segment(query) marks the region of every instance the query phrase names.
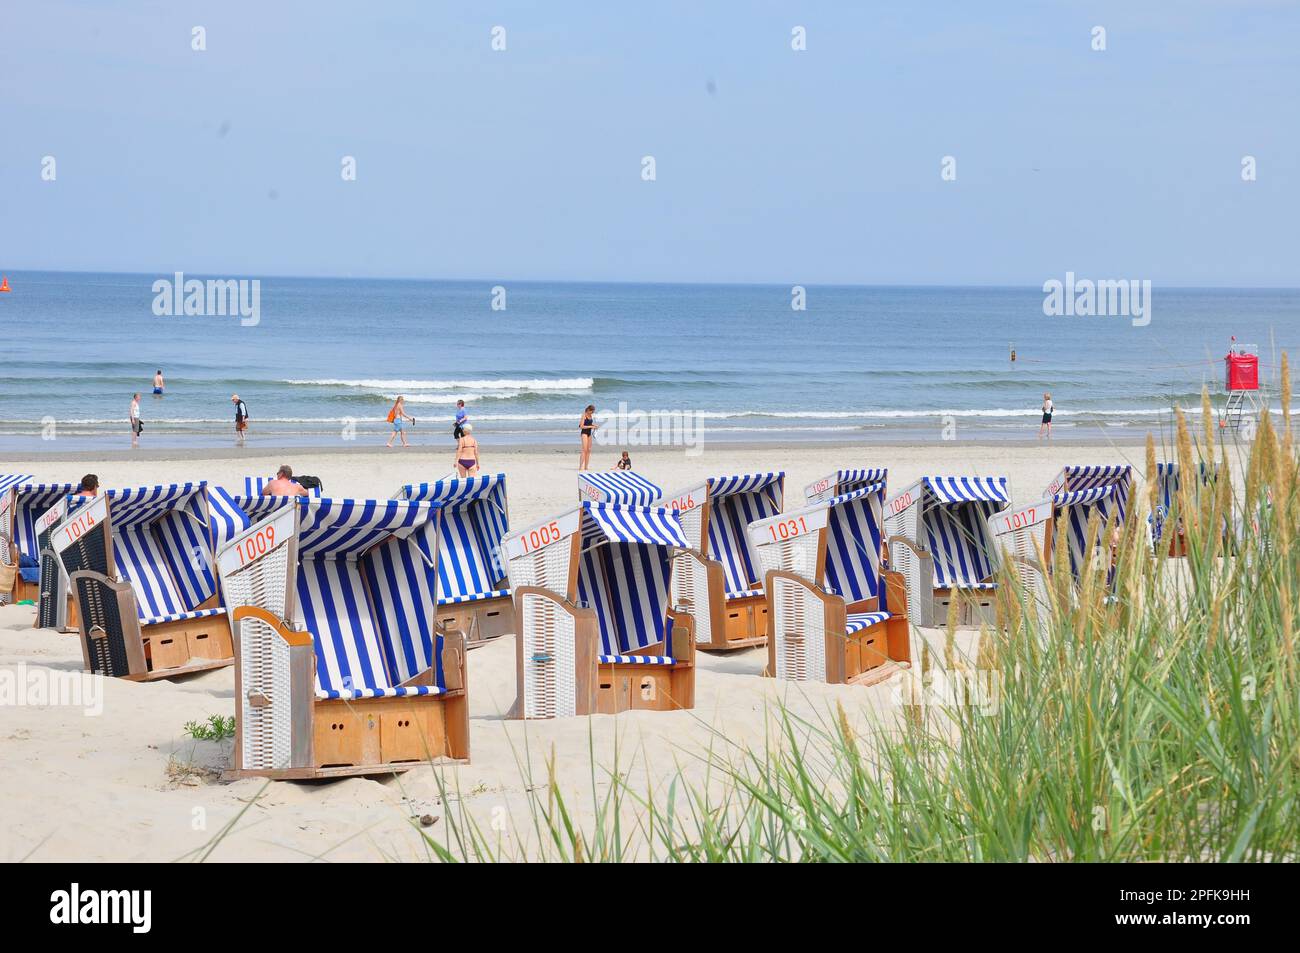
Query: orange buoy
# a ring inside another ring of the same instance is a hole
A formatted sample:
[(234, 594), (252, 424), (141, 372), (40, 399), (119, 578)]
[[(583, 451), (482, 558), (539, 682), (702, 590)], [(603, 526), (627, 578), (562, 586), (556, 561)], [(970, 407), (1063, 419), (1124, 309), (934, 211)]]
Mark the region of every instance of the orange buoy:
[(11, 289), (9, 285), (6, 277), (0, 276), (0, 292), (11, 292)]

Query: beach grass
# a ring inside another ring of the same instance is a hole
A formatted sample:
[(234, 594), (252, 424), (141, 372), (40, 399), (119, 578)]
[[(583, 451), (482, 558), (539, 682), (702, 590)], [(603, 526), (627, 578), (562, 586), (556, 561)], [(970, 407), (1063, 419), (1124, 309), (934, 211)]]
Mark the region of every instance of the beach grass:
[[(1300, 695), (1295, 656), (1296, 605), (1300, 595), (1300, 480), (1290, 415), (1278, 433), (1264, 416), (1243, 472), (1233, 475), (1210, 427), (1194, 437), (1179, 414), (1176, 451), (1183, 475), (1195, 473), (1201, 462), (1220, 464), (1217, 481), (1183, 479), (1160, 546), (1153, 547), (1146, 518), (1153, 498), (1136, 492), (1123, 525), (1098, 526), (1078, 583), (1057, 572), (1043, 606), (1028, 602), (1004, 575), (997, 626), (981, 631), (977, 649), (962, 654), (951, 644), (894, 684), (888, 714), (863, 730), (839, 706), (812, 720), (775, 707), (768, 741), (758, 749), (740, 749), (719, 734), (706, 752), (682, 755), (704, 763), (704, 777), (662, 764), (653, 778), (634, 778), (591, 754), (591, 802), (582, 813), (562, 793), (549, 760), (535, 777), (531, 751), (516, 752), (528, 799), (528, 818), (512, 818), (510, 839), (482, 823), (444, 786), (445, 822), (436, 833), (421, 831), (431, 859), (591, 861), (1295, 861), (1300, 840)], [(1187, 556), (1169, 556), (1169, 536), (1181, 529)]]

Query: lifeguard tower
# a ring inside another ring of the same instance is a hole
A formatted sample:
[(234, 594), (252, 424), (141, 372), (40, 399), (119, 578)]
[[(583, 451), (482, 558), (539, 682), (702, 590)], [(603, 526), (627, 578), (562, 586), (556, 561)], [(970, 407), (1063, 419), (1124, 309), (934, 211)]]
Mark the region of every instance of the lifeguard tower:
[(1235, 432), (1240, 430), (1244, 413), (1248, 412), (1251, 417), (1256, 417), (1264, 409), (1259, 397), (1258, 346), (1238, 346), (1234, 335), (1231, 340), (1230, 351), (1224, 358), (1225, 364), (1224, 390), (1227, 396), (1223, 411), (1220, 416), (1220, 428), (1230, 427)]

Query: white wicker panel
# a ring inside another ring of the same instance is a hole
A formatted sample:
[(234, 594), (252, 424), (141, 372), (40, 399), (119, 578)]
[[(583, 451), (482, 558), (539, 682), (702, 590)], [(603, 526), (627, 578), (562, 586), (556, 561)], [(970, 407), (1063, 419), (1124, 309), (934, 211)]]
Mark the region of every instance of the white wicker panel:
[(525, 555), (510, 559), (508, 563), (509, 584), (513, 588), (532, 586), (544, 588), (563, 594), (567, 593), (572, 540), (566, 537), (558, 543), (543, 547)]
[[(933, 591), (922, 592), (920, 561), (908, 547), (901, 545), (890, 545), (889, 550), (890, 569), (901, 574), (904, 580), (910, 612), (915, 614), (922, 624), (930, 624), (927, 607), (933, 606)], [(918, 502), (898, 513), (885, 517), (886, 537), (898, 535), (903, 536), (923, 546), (919, 533), (919, 520), (922, 504)]]
[(792, 572), (812, 582), (817, 582), (814, 578), (817, 558), (818, 533), (811, 533), (784, 541), (768, 543), (757, 547), (763, 572), (778, 570)]
[(703, 533), (703, 507), (698, 506), (688, 510), (679, 510), (678, 514), (685, 536), (691, 547), (703, 554), (708, 554), (708, 545)]
[[(241, 620), (239, 633), (241, 676), (240, 692), (244, 701), (241, 728), (243, 766), (247, 769), (275, 769), (287, 767), (290, 763), (292, 748), (290, 681), (290, 648), (269, 624), (259, 619), (248, 618)], [(254, 706), (248, 702), (250, 694), (260, 694), (270, 702), (267, 706)]]
[(695, 553), (687, 552), (679, 555), (673, 559), (672, 602), (674, 606), (684, 606), (694, 621), (697, 643), (707, 644), (712, 642), (711, 619), (706, 566)]
[(286, 598), (288, 590), (288, 540), (234, 572), (227, 574), (223, 580), (225, 603), (230, 610), (240, 606), (253, 606), (267, 610), (282, 619), (286, 618)]
[(821, 602), (805, 587), (789, 579), (779, 578), (774, 581), (773, 591), (770, 595), (772, 610), (772, 633), (775, 640), (776, 678), (790, 680), (811, 680), (824, 681), (826, 675), (824, 611)]
[(523, 682), (523, 713), (525, 718), (550, 718), (576, 715), (576, 635), (573, 617), (551, 599), (537, 594), (526, 594), (522, 596)]

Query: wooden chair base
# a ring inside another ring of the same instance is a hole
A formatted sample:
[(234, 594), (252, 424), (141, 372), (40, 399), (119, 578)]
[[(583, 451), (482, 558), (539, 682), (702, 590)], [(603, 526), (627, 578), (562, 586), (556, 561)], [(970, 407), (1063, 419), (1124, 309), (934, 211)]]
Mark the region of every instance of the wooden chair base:
[(712, 642), (697, 641), (694, 646), (699, 650), (725, 652), (767, 645), (768, 631), (768, 604), (765, 595), (724, 602), (721, 615), (722, 625), (717, 625), (716, 616), (712, 631), (721, 634), (721, 638), (715, 636)]
[(312, 766), (281, 769), (229, 769), (222, 774), (223, 779), (258, 777), (281, 780), (323, 779), (367, 775), (395, 774), (427, 765), (468, 764), (468, 730), (465, 695), (425, 696), (352, 700), (317, 700), (312, 709)]
[(595, 714), (616, 714), (626, 711), (668, 711), (694, 708), (694, 672), (690, 666), (680, 665), (669, 666), (622, 663), (597, 665)]
[(458, 631), (464, 633), (467, 649), (474, 648), (516, 631), (514, 599), (510, 595), (470, 603), (452, 604), (440, 607), (437, 617), (437, 624), (445, 631)]
[(234, 655), (228, 617), (223, 612), (221, 615), (152, 625), (142, 629), (142, 638), (148, 671), (125, 676), (134, 681), (151, 681), (234, 665)]

